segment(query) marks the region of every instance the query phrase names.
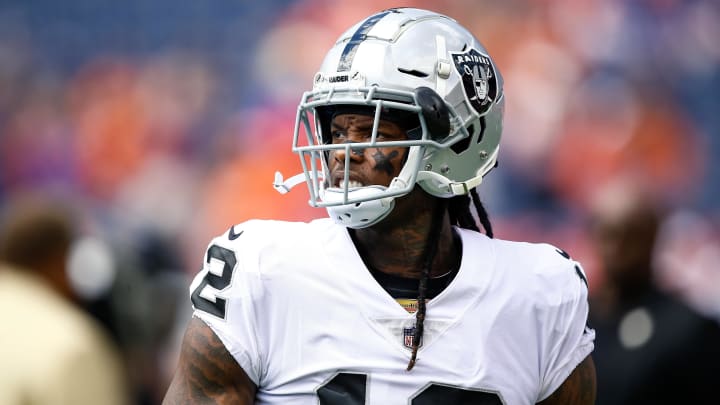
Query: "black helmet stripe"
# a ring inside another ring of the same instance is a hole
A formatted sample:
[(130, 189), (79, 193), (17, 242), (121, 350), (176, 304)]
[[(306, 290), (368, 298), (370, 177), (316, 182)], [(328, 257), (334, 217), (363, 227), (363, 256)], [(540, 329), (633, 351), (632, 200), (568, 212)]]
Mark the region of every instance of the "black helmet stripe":
[(350, 39), (346, 45), (341, 55), (337, 70), (338, 72), (349, 71), (355, 55), (359, 46), (366, 38), (367, 33), (386, 15), (392, 12), (398, 12), (394, 9), (390, 9), (371, 16), (363, 22)]

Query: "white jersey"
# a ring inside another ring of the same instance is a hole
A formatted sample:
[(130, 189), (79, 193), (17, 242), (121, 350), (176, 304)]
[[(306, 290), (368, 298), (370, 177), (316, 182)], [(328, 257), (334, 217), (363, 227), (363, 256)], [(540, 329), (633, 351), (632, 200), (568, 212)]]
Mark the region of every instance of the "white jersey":
[(195, 315), (207, 322), (257, 387), (257, 404), (316, 405), (460, 404), (508, 405), (535, 404), (554, 392), (593, 348), (594, 332), (585, 326), (588, 313), (587, 284), (579, 265), (553, 246), (495, 240), (473, 231), (458, 229), (464, 247), (460, 269), (451, 284), (427, 304), (424, 336), (415, 367), (407, 372), (415, 317), (398, 304), (376, 281), (364, 265), (346, 229), (325, 218), (307, 223), (254, 220), (238, 225), (211, 242), (203, 269), (190, 286)]

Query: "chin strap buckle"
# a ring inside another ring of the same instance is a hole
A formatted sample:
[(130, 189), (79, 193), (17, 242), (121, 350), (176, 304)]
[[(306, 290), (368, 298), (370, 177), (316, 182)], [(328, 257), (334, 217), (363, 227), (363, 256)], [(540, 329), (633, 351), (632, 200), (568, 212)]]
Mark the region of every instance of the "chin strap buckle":
[(285, 194), (289, 192), (293, 187), (302, 182), (305, 181), (305, 173), (300, 173), (291, 177), (286, 180), (283, 179), (283, 175), (278, 171), (276, 170), (273, 185), (274, 189), (281, 194)]
[[(307, 175), (305, 172), (294, 175), (284, 181), (283, 176), (279, 171), (276, 170), (273, 185), (274, 189), (281, 194), (285, 194), (289, 192), (295, 186), (306, 181)], [(319, 176), (321, 182), (324, 176), (319, 175), (319, 172), (316, 172)]]
[(470, 190), (478, 186), (482, 183), (483, 177), (481, 176), (477, 176), (465, 182), (452, 182), (447, 185), (449, 189), (455, 196), (468, 194)]

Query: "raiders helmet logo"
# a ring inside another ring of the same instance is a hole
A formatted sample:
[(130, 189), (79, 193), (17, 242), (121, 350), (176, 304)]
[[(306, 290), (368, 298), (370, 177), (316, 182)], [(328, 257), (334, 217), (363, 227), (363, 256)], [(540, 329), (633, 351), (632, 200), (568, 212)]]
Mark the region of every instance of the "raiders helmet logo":
[(472, 47), (464, 52), (451, 52), (455, 68), (461, 77), (466, 98), (477, 112), (478, 114), (483, 115), (489, 110), (492, 104), (497, 98), (497, 94), (498, 88), (496, 75), (489, 56), (481, 53)]

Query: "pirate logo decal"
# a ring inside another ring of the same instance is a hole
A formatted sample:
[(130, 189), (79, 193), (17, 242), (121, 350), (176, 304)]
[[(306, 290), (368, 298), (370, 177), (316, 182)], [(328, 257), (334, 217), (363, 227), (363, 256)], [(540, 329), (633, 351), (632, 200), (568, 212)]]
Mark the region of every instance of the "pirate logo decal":
[(455, 68), (461, 77), (466, 98), (479, 115), (483, 115), (489, 110), (492, 104), (497, 98), (497, 94), (498, 88), (496, 75), (489, 56), (481, 53), (472, 47), (464, 52), (451, 52)]

